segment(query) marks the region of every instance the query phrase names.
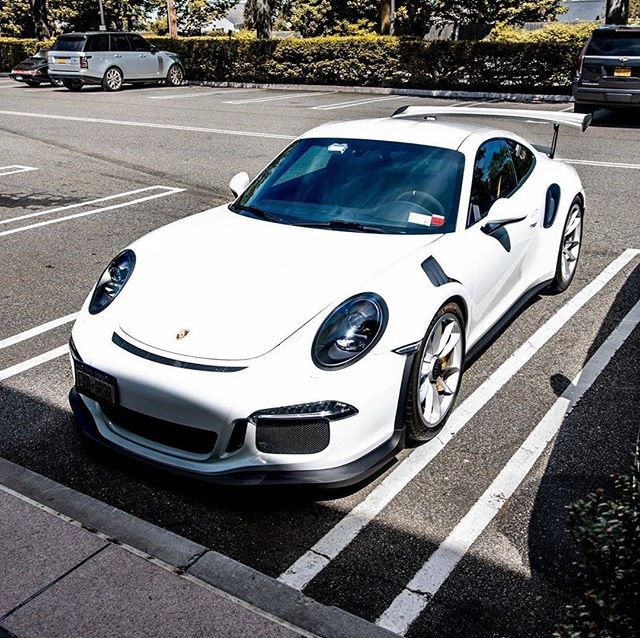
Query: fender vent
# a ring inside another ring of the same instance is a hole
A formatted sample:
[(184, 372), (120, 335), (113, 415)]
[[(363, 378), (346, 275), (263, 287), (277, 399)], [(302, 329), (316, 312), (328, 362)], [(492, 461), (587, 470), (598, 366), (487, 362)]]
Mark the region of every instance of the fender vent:
[(423, 270), (433, 285), (438, 287), (447, 283), (457, 282), (457, 280), (449, 278), (444, 271), (437, 260), (431, 256), (426, 259), (421, 265)]
[(553, 184), (547, 189), (544, 219), (543, 224), (544, 228), (548, 228), (554, 223), (559, 205), (561, 192), (558, 184)]

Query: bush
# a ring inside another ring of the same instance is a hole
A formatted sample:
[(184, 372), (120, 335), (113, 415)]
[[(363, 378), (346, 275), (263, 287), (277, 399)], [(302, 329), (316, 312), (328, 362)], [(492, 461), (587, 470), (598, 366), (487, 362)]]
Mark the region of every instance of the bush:
[(567, 608), (567, 618), (554, 635), (559, 638), (637, 638), (640, 634), (640, 506), (640, 471), (637, 459), (633, 474), (616, 478), (612, 498), (607, 499), (601, 489), (570, 507), (570, 528), (579, 550), (580, 558), (577, 564), (580, 584), (584, 590), (581, 599)]
[(546, 43), (550, 45), (561, 44), (578, 45), (583, 46), (594, 29), (600, 25), (596, 22), (568, 23), (553, 22), (542, 28), (533, 30), (517, 28), (504, 23), (497, 24), (485, 40), (496, 42), (527, 43)]
[[(487, 41), (424, 41), (419, 39), (369, 36), (302, 38), (265, 41), (227, 37), (149, 38), (157, 47), (179, 53), (184, 61), (188, 79), (197, 80), (347, 85), (524, 92), (569, 92), (575, 60), (580, 50), (580, 44), (518, 43)], [(0, 42), (0, 63), (3, 71), (17, 61), (29, 42), (35, 48), (33, 41), (12, 41), (17, 45), (5, 40)]]
[(21, 60), (34, 53), (41, 48), (46, 48), (52, 44), (53, 40), (39, 42), (34, 39), (23, 39), (0, 37), (0, 71), (9, 71)]

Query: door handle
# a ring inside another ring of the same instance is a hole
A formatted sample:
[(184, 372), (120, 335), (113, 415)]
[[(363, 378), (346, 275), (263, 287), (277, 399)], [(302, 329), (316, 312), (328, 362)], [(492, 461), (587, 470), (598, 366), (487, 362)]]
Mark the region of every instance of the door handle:
[(146, 54), (143, 53), (138, 56), (141, 58), (147, 57), (146, 56)]
[(115, 54), (114, 57), (116, 58), (120, 58), (123, 57), (119, 54)]

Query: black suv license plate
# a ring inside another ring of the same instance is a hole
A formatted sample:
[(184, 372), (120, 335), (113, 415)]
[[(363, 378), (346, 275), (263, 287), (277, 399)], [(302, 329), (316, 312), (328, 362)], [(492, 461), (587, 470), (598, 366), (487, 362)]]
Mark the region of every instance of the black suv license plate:
[(103, 404), (111, 406), (116, 406), (118, 397), (117, 380), (113, 377), (79, 361), (74, 361), (75, 369), (75, 385), (78, 392)]

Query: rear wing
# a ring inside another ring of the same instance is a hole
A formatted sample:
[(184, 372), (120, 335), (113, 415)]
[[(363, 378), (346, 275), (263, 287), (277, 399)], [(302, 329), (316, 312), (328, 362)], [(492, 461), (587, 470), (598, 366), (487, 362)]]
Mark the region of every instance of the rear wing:
[(398, 108), (391, 116), (395, 118), (413, 118), (436, 119), (440, 116), (450, 116), (455, 118), (466, 117), (489, 117), (541, 122), (553, 124), (554, 130), (553, 141), (548, 153), (550, 158), (554, 157), (557, 144), (559, 129), (560, 125), (565, 125), (586, 131), (592, 120), (592, 115), (528, 109), (513, 109), (470, 107), (440, 107), (405, 106)]

